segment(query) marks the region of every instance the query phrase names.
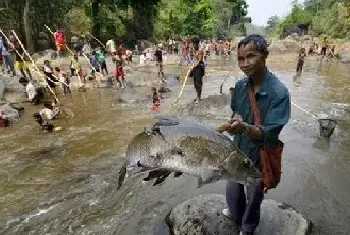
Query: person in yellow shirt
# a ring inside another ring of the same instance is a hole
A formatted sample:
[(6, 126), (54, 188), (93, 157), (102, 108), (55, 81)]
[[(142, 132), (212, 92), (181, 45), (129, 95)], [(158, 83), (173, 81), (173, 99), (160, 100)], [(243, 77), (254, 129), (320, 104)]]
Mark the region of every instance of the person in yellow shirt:
[(325, 36), (321, 42), (321, 51), (322, 59), (325, 55), (326, 57), (326, 53), (329, 46), (329, 41), (327, 37), (326, 38)]
[(78, 75), (80, 80), (80, 81), (85, 82), (85, 78), (84, 78), (81, 66), (78, 60), (79, 59), (77, 54), (76, 54), (72, 57), (70, 67), (71, 72), (71, 76)]

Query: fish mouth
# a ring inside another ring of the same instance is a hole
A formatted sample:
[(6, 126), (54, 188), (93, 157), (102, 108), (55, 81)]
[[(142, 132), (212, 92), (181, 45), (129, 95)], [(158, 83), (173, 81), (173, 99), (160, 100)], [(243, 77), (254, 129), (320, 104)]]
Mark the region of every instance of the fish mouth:
[(131, 176), (135, 176), (148, 171), (156, 169), (152, 167), (142, 167), (132, 166), (128, 166), (130, 167), (126, 167), (127, 177)]

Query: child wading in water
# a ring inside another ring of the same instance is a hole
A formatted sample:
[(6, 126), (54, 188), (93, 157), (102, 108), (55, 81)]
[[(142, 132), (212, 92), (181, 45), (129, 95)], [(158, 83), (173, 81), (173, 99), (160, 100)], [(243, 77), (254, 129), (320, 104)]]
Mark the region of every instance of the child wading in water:
[[(122, 56), (122, 52), (120, 51), (119, 50), (118, 54), (114, 53), (113, 61), (115, 62), (116, 66), (115, 73), (115, 77), (117, 81), (121, 88), (125, 88), (126, 84), (125, 80), (125, 76), (123, 68), (125, 66), (125, 62)], [(119, 78), (120, 76), (122, 79), (122, 83)]]
[(55, 72), (56, 70), (59, 79), (62, 84), (62, 86), (64, 93), (71, 93), (71, 90), (69, 84), (70, 82), (68, 77), (66, 73), (58, 67), (55, 67)]
[(162, 98), (161, 92), (160, 94), (155, 87), (152, 87), (152, 98), (153, 104), (151, 110), (153, 110), (154, 111), (159, 109), (160, 107), (160, 102)]
[(199, 51), (196, 55), (196, 58), (198, 62), (192, 69), (190, 74), (191, 75), (189, 76), (194, 78), (194, 85), (197, 95), (196, 99), (193, 101), (196, 103), (200, 102), (201, 98), (202, 89), (203, 83), (203, 77), (205, 73), (205, 65), (203, 59), (204, 54), (203, 51)]
[(305, 48), (302, 48), (300, 51), (298, 58), (297, 71), (296, 69), (297, 75), (301, 75), (304, 63), (304, 62), (306, 55)]

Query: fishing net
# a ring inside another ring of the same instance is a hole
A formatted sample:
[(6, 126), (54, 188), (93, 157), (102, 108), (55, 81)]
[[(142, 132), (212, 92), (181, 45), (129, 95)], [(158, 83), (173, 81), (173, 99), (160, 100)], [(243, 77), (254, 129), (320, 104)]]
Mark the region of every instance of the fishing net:
[(337, 125), (337, 121), (336, 121), (332, 119), (319, 119), (320, 129), (320, 135), (324, 137), (329, 138), (334, 132), (335, 128)]

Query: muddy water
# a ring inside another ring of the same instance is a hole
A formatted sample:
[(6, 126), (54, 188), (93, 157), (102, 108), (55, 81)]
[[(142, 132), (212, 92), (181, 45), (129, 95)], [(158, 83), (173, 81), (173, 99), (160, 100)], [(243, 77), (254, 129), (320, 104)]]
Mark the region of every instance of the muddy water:
[[(202, 193), (225, 193), (225, 182), (218, 182), (196, 190), (196, 179), (187, 176), (167, 180), (164, 184), (154, 187), (140, 183), (140, 178), (128, 179), (120, 190), (116, 191), (116, 175), (122, 163), (123, 152), (133, 135), (151, 123), (154, 113), (150, 112), (150, 102), (121, 104), (116, 101), (127, 93), (142, 97), (146, 96), (148, 88), (129, 88), (122, 92), (114, 89), (97, 89), (82, 93), (77, 93), (61, 98), (62, 102), (75, 113), (75, 118), (62, 118), (54, 124), (64, 127), (63, 131), (51, 134), (43, 134), (30, 118), (35, 109), (27, 106), (20, 122), (8, 128), (0, 130), (1, 155), (0, 162), (0, 205), (2, 209), (0, 216), (0, 234), (154, 234), (155, 228), (173, 206)], [(318, 136), (318, 122), (293, 107), (291, 121), (285, 128), (281, 136), (286, 144), (282, 182), (278, 188), (267, 195), (267, 197), (288, 203), (310, 218), (315, 223), (314, 234), (347, 234), (350, 230), (350, 203), (348, 199), (350, 194), (350, 134), (350, 98), (348, 90), (350, 86), (350, 70), (341, 65), (314, 62), (306, 64), (304, 74), (299, 78), (294, 79), (294, 63), (273, 59), (269, 63), (271, 70), (277, 74), (289, 88), (294, 102), (316, 114), (325, 114), (334, 116), (339, 122), (336, 132), (329, 141)], [(211, 71), (206, 78), (203, 92), (205, 96), (219, 93), (218, 88), (228, 73)], [(240, 74), (225, 63), (217, 64), (213, 68), (231, 71), (228, 81), (224, 86), (224, 93)], [(168, 112), (169, 103), (175, 99), (179, 88), (178, 82), (171, 81), (173, 93), (163, 104), (163, 112)], [(227, 118), (218, 114), (212, 118), (192, 117), (213, 126)], [(187, 86), (180, 104), (192, 101), (195, 95), (193, 87)], [(171, 72), (180, 73), (175, 67)], [(147, 82), (152, 73), (144, 78)]]

